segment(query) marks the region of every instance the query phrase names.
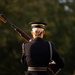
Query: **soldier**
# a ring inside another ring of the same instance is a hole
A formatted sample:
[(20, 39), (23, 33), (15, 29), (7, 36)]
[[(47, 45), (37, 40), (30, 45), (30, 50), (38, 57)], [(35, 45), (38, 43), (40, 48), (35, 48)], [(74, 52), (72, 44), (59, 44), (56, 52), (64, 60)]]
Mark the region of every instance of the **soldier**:
[[(60, 70), (62, 68), (64, 67), (64, 64), (61, 58), (57, 52), (52, 42), (44, 41), (43, 37), (45, 32), (45, 27), (47, 24), (46, 23), (38, 22), (31, 22), (30, 24), (32, 28), (31, 35), (32, 33), (33, 38), (34, 39), (32, 39), (27, 43), (23, 43), (22, 46), (22, 59), (21, 60), (25, 67), (26, 73), (25, 75), (49, 75), (48, 71), (47, 70), (48, 66), (51, 61), (50, 59), (52, 56), (52, 59)], [(51, 48), (49, 48), (52, 47), (52, 51), (50, 50)], [(52, 53), (53, 54), (50, 53), (51, 51)], [(50, 45), (50, 44), (51, 43), (51, 46)]]

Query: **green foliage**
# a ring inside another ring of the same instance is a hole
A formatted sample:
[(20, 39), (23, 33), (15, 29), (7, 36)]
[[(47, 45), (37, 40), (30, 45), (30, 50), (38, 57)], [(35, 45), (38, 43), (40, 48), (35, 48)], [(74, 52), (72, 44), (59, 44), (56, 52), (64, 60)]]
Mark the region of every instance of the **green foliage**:
[[(58, 51), (63, 58), (64, 58), (66, 66), (60, 73), (60, 75), (75, 75), (75, 66), (74, 62), (75, 54), (75, 45), (75, 13), (74, 15), (75, 9), (75, 2), (71, 3), (67, 2), (68, 3), (59, 3), (58, 0), (26, 0), (0, 0), (0, 13), (4, 13), (6, 17), (16, 25), (23, 30), (28, 34), (31, 36), (30, 31), (31, 29), (29, 25), (29, 22), (34, 21), (43, 21), (47, 23), (49, 25), (47, 25), (44, 39), (47, 40), (53, 41)], [(24, 68), (21, 64), (20, 62), (21, 54), (21, 44), (24, 42), (26, 42), (25, 39), (20, 36), (13, 30), (9, 24), (5, 24), (0, 21), (0, 75), (21, 75), (23, 72)], [(66, 6), (70, 7), (68, 8), (70, 9), (65, 9)]]

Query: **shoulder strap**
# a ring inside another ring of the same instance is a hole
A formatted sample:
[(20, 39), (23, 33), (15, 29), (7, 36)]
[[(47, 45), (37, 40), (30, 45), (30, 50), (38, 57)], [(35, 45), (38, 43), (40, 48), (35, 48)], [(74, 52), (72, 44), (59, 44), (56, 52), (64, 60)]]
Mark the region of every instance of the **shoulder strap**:
[(52, 61), (52, 46), (50, 41), (47, 43), (49, 43), (50, 53), (50, 61)]

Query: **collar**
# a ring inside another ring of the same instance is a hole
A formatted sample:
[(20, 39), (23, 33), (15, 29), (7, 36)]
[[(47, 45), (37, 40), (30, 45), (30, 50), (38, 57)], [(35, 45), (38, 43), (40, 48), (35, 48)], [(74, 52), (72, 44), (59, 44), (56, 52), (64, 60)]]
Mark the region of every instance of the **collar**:
[(44, 41), (43, 38), (35, 38), (34, 41)]

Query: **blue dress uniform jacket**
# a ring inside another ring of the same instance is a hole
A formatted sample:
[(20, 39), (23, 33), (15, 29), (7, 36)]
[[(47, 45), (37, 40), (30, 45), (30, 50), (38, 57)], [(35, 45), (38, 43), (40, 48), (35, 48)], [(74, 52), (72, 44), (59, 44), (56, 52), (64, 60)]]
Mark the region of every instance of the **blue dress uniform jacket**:
[[(49, 43), (44, 41), (44, 40), (40, 38), (37, 38), (32, 41), (25, 44), (23, 42), (22, 49), (22, 60), (21, 58), (23, 65), (24, 63), (24, 65), (26, 69), (26, 71), (28, 67), (47, 67), (50, 61), (50, 48)], [(64, 64), (62, 60), (56, 51), (55, 48), (51, 42), (52, 46), (52, 58), (56, 63), (58, 66), (58, 67), (63, 68), (64, 66)], [(32, 72), (27, 71), (27, 72), (26, 75), (50, 75), (45, 71), (46, 72), (42, 71), (36, 71), (38, 72), (34, 71), (30, 71)]]

